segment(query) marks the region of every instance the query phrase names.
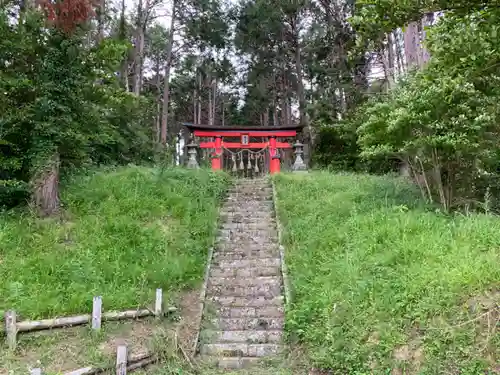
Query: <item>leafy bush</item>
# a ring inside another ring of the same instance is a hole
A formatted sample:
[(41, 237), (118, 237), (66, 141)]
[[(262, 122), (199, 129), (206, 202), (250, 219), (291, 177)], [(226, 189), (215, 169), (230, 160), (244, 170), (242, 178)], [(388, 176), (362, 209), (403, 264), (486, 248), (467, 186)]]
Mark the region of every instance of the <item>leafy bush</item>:
[(383, 100), (367, 104), (358, 112), (363, 121), (357, 131), (361, 148), (361, 156), (366, 158), (397, 157), (408, 166), (412, 176), (420, 187), (423, 195), (431, 202), (439, 202), (445, 210), (467, 207), (484, 207), (485, 195), (491, 193), (491, 185), (485, 183), (491, 175), (496, 175), (499, 162), (499, 148), (497, 140), (500, 135), (499, 121), (500, 117), (500, 52), (497, 35), (500, 31), (500, 9), (492, 8), (466, 15), (446, 15), (428, 34), (428, 44), (432, 58), (425, 69), (409, 77), (407, 82), (392, 92)]
[(385, 155), (381, 155), (376, 157), (365, 158), (361, 156), (361, 150), (358, 144), (358, 135), (356, 134), (357, 122), (360, 118), (357, 114), (350, 116), (345, 120), (333, 125), (320, 125), (315, 146), (315, 151), (313, 155), (315, 165), (321, 168), (325, 168), (335, 171), (351, 171), (366, 172), (376, 174), (384, 174), (397, 171), (400, 165), (399, 159)]
[(48, 27), (41, 12), (26, 13), (23, 22), (14, 23), (10, 20), (7, 7), (0, 12), (0, 111), (0, 180), (2, 184), (0, 192), (0, 206), (13, 206), (23, 201), (31, 189), (26, 189), (52, 159), (60, 161), (61, 173), (67, 173), (73, 168), (87, 167), (94, 164), (123, 164), (152, 159), (151, 126), (151, 110), (154, 106), (147, 99), (130, 94), (121, 89), (115, 74), (130, 46), (117, 40), (107, 39), (97, 46), (86, 42), (86, 32), (77, 29), (71, 34), (67, 34), (56, 28)]

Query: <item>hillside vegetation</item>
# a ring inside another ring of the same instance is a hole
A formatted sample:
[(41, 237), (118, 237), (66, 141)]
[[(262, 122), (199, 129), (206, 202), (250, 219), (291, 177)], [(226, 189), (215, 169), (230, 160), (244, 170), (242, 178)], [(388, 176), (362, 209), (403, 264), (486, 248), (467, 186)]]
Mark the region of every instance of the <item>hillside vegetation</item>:
[(2, 281), (0, 288), (0, 310), (16, 309), (23, 318), (37, 318), (91, 311), (92, 296), (102, 295), (106, 310), (132, 308), (149, 304), (153, 300), (155, 288), (163, 288), (168, 299), (175, 292), (195, 285), (201, 280), (207, 252), (213, 238), (219, 200), (224, 196), (228, 180), (223, 174), (175, 169), (164, 170), (139, 167), (125, 167), (74, 178), (62, 191), (62, 203), (67, 208), (61, 219), (39, 219), (26, 212), (11, 212), (0, 216), (0, 276)]
[(293, 288), (294, 301), (287, 315), (287, 328), (292, 337), (305, 346), (312, 361), (320, 367), (351, 374), (394, 374), (483, 374), (485, 370), (497, 371), (500, 358), (499, 306), (500, 302), (500, 221), (497, 217), (480, 214), (468, 215), (446, 215), (422, 202), (417, 189), (400, 179), (349, 174), (312, 173), (307, 175), (281, 175), (276, 178), (281, 218), (284, 222), (286, 255)]

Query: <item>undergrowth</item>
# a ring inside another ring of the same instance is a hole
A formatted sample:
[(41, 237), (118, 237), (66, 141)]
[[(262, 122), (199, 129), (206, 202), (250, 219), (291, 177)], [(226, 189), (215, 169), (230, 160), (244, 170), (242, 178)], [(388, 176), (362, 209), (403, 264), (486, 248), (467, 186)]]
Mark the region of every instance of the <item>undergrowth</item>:
[(467, 216), (442, 214), (434, 208), (422, 204), (417, 191), (406, 182), (396, 179), (363, 175), (337, 175), (325, 173), (311, 173), (307, 175), (281, 175), (276, 178), (281, 217), (285, 227), (286, 259), (291, 277), (294, 300), (287, 314), (287, 329), (291, 340), (297, 340), (304, 345), (314, 364), (326, 369), (352, 374), (471, 374), (498, 373), (500, 358), (500, 329), (499, 325), (500, 287), (500, 217), (479, 214)]
[(160, 170), (151, 168), (129, 167), (74, 178), (62, 190), (62, 201), (65, 209), (62, 219), (39, 219), (27, 212), (13, 212), (0, 214), (0, 310), (15, 309), (24, 318), (37, 318), (89, 312), (92, 304), (92, 296), (102, 295), (105, 310), (130, 308), (151, 305), (155, 288), (163, 288), (166, 299), (179, 290), (193, 286), (201, 280), (207, 252), (214, 234), (218, 205), (225, 193), (228, 181), (227, 176), (202, 170), (192, 171), (177, 169)]

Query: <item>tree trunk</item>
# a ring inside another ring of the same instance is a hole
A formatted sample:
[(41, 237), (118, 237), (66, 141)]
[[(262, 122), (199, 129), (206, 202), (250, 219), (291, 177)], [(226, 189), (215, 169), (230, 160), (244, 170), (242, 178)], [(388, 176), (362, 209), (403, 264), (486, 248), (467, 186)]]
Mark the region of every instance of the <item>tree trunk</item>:
[[(432, 25), (434, 21), (434, 13), (427, 13), (422, 19), (422, 38), (421, 36), (422, 41), (425, 41), (426, 37), (426, 27)], [(426, 45), (422, 45), (421, 52), (421, 65), (425, 65), (429, 60), (430, 58), (430, 54), (428, 50), (425, 46)]]
[(197, 113), (197, 98), (198, 96), (197, 89), (194, 89), (193, 94), (193, 122), (194, 124), (198, 124)]
[(106, 4), (105, 0), (99, 0), (99, 5), (97, 15), (98, 28), (97, 32), (96, 41), (98, 45), (104, 38), (104, 30), (106, 11)]
[(198, 75), (198, 90), (197, 103), (198, 107), (197, 110), (197, 114), (198, 124), (200, 124), (202, 120), (202, 99), (201, 95), (202, 89), (202, 78), (200, 72)]
[(221, 105), (222, 107), (221, 122), (222, 126), (225, 126), (225, 104), (224, 97), (222, 97), (222, 101)]
[(387, 50), (387, 59), (388, 79), (388, 83), (389, 89), (393, 89), (395, 82), (395, 68), (394, 70), (395, 65), (394, 48), (393, 36), (392, 32), (391, 32), (387, 34), (387, 43), (388, 41)]
[(216, 124), (216, 115), (217, 101), (217, 97), (218, 87), (217, 78), (215, 78), (213, 84), (213, 93), (212, 116), (212, 123), (215, 124)]
[(166, 55), (165, 72), (164, 79), (163, 102), (162, 112), (161, 135), (161, 141), (162, 145), (167, 146), (167, 131), (168, 123), (169, 101), (170, 88), (169, 84), (172, 61), (172, 53), (174, 40), (175, 30), (175, 23), (178, 0), (174, 0), (172, 6), (172, 10), (170, 27), (169, 32), (169, 37), (166, 48)]
[(45, 167), (35, 177), (32, 182), (33, 186), (32, 202), (40, 217), (52, 216), (58, 214), (60, 210), (59, 185), (59, 156), (56, 152), (47, 162)]
[(295, 65), (297, 80), (297, 94), (299, 101), (299, 120), (301, 125), (305, 127), (303, 128), (304, 156), (304, 161), (308, 166), (311, 158), (311, 151), (313, 147), (313, 136), (311, 127), (309, 123), (308, 118), (306, 111), (306, 107), (307, 105), (305, 97), (303, 78), (302, 70), (301, 53), (300, 43), (298, 34), (297, 32), (296, 38), (295, 61)]
[(399, 35), (399, 31), (397, 29), (394, 35), (395, 35), (395, 45), (396, 59), (399, 73), (402, 74), (405, 72), (405, 67), (403, 61), (402, 51), (400, 41)]
[(266, 108), (266, 112), (265, 110), (263, 120), (264, 122), (264, 126), (269, 126), (269, 108)]
[(157, 105), (156, 117), (155, 122), (155, 143), (158, 144), (160, 143), (160, 139), (161, 117), (161, 88), (160, 65), (160, 59), (157, 59), (155, 67), (156, 79), (156, 83), (157, 95), (156, 99)]
[(146, 6), (144, 9), (142, 0), (139, 0), (137, 11), (136, 33), (134, 53), (134, 57), (133, 59), (134, 63), (133, 86), (133, 94), (139, 95), (141, 91), (142, 81), (142, 67), (144, 47), (145, 31), (145, 15), (148, 10), (149, 5), (147, 0), (146, 2)]
[(418, 51), (420, 43), (419, 38), (418, 30), (418, 26), (416, 22), (411, 22), (407, 27), (404, 34), (404, 41), (405, 55), (406, 61), (408, 68), (412, 68), (419, 65)]
[[(121, 75), (122, 83), (126, 91), (129, 91), (129, 81), (128, 76), (129, 62), (129, 56), (128, 51), (121, 66)], [(126, 9), (125, 0), (122, 0), (121, 6), (120, 25), (120, 40), (124, 41), (127, 38), (126, 33), (126, 28), (125, 11)]]
[(213, 106), (212, 89), (213, 81), (209, 78), (210, 86), (208, 92), (208, 109), (207, 113), (208, 117), (208, 125), (212, 125), (214, 124), (213, 113)]

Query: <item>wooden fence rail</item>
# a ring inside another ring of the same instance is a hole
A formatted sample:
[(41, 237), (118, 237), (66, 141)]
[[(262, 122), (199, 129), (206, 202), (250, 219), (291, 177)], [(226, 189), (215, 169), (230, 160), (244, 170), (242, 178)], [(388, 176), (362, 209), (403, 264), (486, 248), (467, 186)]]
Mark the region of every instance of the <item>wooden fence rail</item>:
[[(155, 354), (149, 354), (143, 355), (133, 358), (128, 358), (127, 346), (123, 345), (117, 346), (116, 357), (116, 368), (115, 366), (116, 375), (125, 375), (129, 372), (142, 368), (154, 363), (158, 362), (159, 357)], [(92, 375), (101, 374), (105, 372), (109, 372), (113, 368), (98, 368), (86, 367), (64, 373), (64, 375)], [(35, 368), (30, 370), (30, 375), (43, 375), (42, 368)]]
[(167, 313), (175, 312), (177, 307), (168, 307), (165, 311), (163, 308), (163, 296), (162, 289), (157, 289), (156, 292), (155, 306), (153, 311), (149, 309), (143, 309), (120, 311), (102, 312), (102, 297), (98, 296), (93, 298), (93, 307), (92, 314), (87, 314), (69, 317), (65, 317), (32, 321), (23, 321), (17, 322), (17, 316), (16, 311), (10, 310), (5, 313), (5, 325), (6, 339), (8, 346), (13, 351), (17, 345), (17, 334), (22, 332), (67, 327), (86, 324), (90, 322), (93, 330), (100, 330), (102, 321), (112, 321), (129, 319), (133, 319), (150, 316), (160, 317)]

